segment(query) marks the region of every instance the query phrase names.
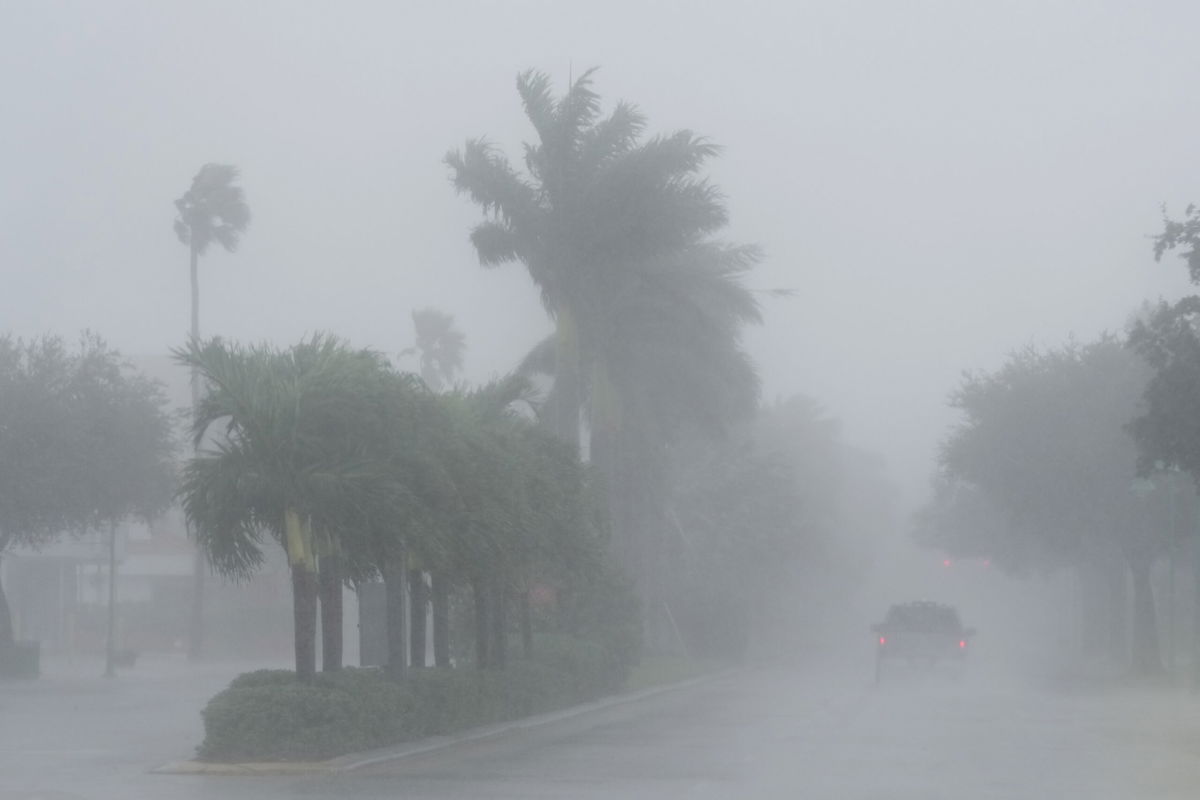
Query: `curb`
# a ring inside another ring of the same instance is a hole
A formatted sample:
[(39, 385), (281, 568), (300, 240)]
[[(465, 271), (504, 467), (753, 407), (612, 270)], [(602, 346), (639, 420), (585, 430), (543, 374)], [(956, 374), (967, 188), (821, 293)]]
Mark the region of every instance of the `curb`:
[(532, 729), (581, 716), (589, 713), (644, 700), (656, 696), (692, 687), (728, 676), (739, 670), (727, 669), (678, 682), (613, 696), (547, 713), (475, 728), (456, 734), (431, 737), (382, 749), (350, 754), (323, 761), (295, 761), (230, 763), (204, 762), (192, 760), (173, 762), (148, 770), (152, 774), (242, 776), (290, 776), (345, 773), (371, 766), (425, 754), (462, 744), (484, 740), (512, 732)]

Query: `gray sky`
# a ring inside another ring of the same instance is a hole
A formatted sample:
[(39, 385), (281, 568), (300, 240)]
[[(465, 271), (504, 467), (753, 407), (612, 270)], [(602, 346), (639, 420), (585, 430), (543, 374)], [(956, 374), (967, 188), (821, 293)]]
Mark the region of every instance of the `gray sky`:
[(761, 367), (768, 399), (799, 392), (813, 395), (844, 421), (848, 440), (885, 454), (910, 503), (920, 499), (937, 442), (953, 419), (944, 402), (964, 368), (994, 368), (1010, 349), (1120, 328), (1139, 301), (1189, 291), (1182, 264), (1154, 265), (1147, 236), (1160, 228), (1159, 203), (1175, 211), (1200, 197), (1198, 3), (736, 2), (202, 2), (1, 2), (0, 7), (0, 272), (0, 330), (26, 335), (93, 328), (127, 353), (155, 353), (182, 342), (188, 326), (187, 252), (172, 233), (173, 205), (202, 163), (216, 161), (238, 164), (255, 219), (238, 254), (211, 253), (202, 264), (202, 330), (238, 339), (289, 342), (319, 328), (392, 353), (412, 343), (410, 309), (430, 305), (452, 312), (468, 336), (467, 372), (475, 380), (506, 371), (550, 326), (521, 267), (483, 271), (465, 237), (479, 212), (450, 188), (441, 155), (483, 133), (515, 155), (530, 137), (514, 88), (517, 71), (538, 66), (565, 83), (569, 70), (599, 65), (595, 86), (609, 105), (621, 97), (641, 105), (654, 132), (689, 127), (726, 147), (711, 175), (728, 193), (733, 222), (727, 238), (761, 243), (769, 258), (752, 280), (755, 287), (794, 287), (796, 298), (766, 301), (767, 324), (746, 339)]

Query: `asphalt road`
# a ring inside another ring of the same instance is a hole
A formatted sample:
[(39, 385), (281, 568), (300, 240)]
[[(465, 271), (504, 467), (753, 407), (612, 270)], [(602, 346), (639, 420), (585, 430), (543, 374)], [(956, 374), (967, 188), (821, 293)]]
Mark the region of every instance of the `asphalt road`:
[(187, 755), (199, 732), (196, 701), (227, 677), (215, 668), (198, 676), (123, 677), (114, 684), (95, 679), (54, 678), (38, 688), (0, 685), (0, 798), (7, 800), (242, 798), (740, 798), (989, 798), (1118, 800), (1200, 797), (1200, 698), (1172, 691), (1097, 690), (1062, 691), (977, 672), (958, 682), (945, 675), (914, 672), (873, 687), (867, 669), (804, 669), (775, 666), (748, 670), (707, 683), (539, 727), (338, 775), (298, 777), (245, 777), (148, 775), (147, 769)]

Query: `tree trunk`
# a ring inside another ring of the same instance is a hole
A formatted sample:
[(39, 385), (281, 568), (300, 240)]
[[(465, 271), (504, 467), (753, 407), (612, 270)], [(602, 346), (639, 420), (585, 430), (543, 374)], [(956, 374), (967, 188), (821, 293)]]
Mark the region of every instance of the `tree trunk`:
[(560, 312), (556, 332), (554, 394), (554, 402), (552, 410), (553, 429), (556, 436), (575, 447), (580, 446), (580, 413), (581, 409), (580, 374), (581, 368), (578, 347), (578, 330), (572, 315), (565, 310)]
[(476, 667), (484, 670), (490, 666), (489, 652), (490, 646), (490, 634), (488, 601), (482, 580), (475, 578), (472, 582), (472, 593), (474, 602)]
[(117, 593), (116, 522), (111, 522), (109, 536), (109, 567), (108, 571), (109, 583), (107, 617), (106, 661), (104, 676), (110, 678), (115, 677), (117, 623), (116, 612)]
[(1134, 609), (1133, 616), (1133, 642), (1132, 669), (1134, 674), (1142, 676), (1157, 675), (1164, 671), (1160, 655), (1154, 598), (1150, 579), (1151, 559), (1143, 556), (1135, 556), (1128, 560), (1133, 580)]
[[(11, 611), (3, 585), (0, 580), (0, 661), (4, 660), (5, 656), (12, 650), (15, 644), (15, 639)], [(8, 536), (0, 537), (0, 554), (5, 551), (9, 541)], [(2, 559), (0, 559), (0, 575), (2, 572)]]
[(500, 581), (493, 579), (492, 599), (492, 641), (490, 650), (491, 664), (495, 669), (505, 669), (507, 662), (507, 600), (506, 593)]
[[(189, 659), (198, 660), (203, 657), (204, 643), (204, 620), (203, 616), (206, 572), (205, 555), (197, 545), (193, 559), (193, 587), (189, 629)], [(190, 253), (191, 313), (190, 335), (193, 340), (198, 340), (200, 335), (199, 316), (198, 254), (194, 241), (189, 249)], [(193, 366), (190, 372), (190, 388), (193, 416), (200, 401), (200, 378), (198, 369)]]
[(520, 596), (520, 619), (524, 659), (532, 659), (534, 647), (532, 623), (531, 591), (527, 589)]
[(322, 670), (328, 672), (340, 670), (343, 662), (343, 590), (341, 557), (334, 555), (321, 556), (319, 571), (322, 642)]
[(411, 569), (409, 573), (410, 599), (410, 628), (409, 633), (411, 653), (411, 665), (416, 668), (423, 668), (426, 664), (426, 647), (428, 594), (423, 571), (419, 569)]
[(407, 667), (407, 650), (405, 636), (404, 567), (388, 566), (384, 571), (387, 641), (387, 673), (394, 681), (405, 678)]
[(1191, 542), (1193, 575), (1192, 648), (1193, 669), (1192, 682), (1193, 692), (1200, 692), (1200, 537), (1193, 537)]
[(449, 627), (449, 580), (443, 573), (435, 572), (431, 574), (431, 592), (434, 662), (438, 668), (450, 668)]
[(3, 660), (3, 655), (9, 652), (15, 645), (15, 640), (11, 612), (3, 586), (0, 583), (0, 660)]
[(318, 589), (316, 574), (302, 565), (292, 565), (295, 668), (298, 679), (302, 682), (311, 682), (315, 676), (316, 666), (316, 624)]

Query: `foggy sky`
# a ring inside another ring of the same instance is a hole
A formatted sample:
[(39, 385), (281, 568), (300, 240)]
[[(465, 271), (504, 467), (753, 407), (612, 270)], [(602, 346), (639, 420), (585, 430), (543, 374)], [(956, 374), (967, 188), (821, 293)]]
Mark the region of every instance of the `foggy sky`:
[(770, 399), (803, 391), (844, 420), (847, 439), (886, 455), (910, 502), (919, 501), (937, 441), (954, 418), (944, 402), (964, 368), (993, 369), (1010, 349), (1119, 329), (1139, 301), (1189, 292), (1181, 263), (1154, 264), (1147, 237), (1160, 228), (1160, 202), (1178, 216), (1188, 201), (1200, 201), (1198, 5), (1190, 3), (945, 3), (451, 2), (428, 3), (66, 2), (0, 2), (0, 275), (0, 329), (21, 335), (94, 329), (128, 354), (161, 353), (183, 341), (188, 325), (187, 250), (173, 237), (173, 204), (205, 161), (236, 163), (254, 218), (237, 255), (212, 251), (201, 264), (202, 333), (286, 343), (317, 329), (392, 353), (412, 344), (410, 309), (432, 305), (453, 313), (467, 336), (467, 376), (479, 380), (508, 370), (550, 327), (523, 267), (482, 270), (465, 236), (479, 210), (452, 190), (440, 158), (467, 138), (485, 134), (517, 160), (521, 140), (533, 138), (514, 90), (515, 75), (530, 66), (551, 72), (562, 90), (569, 74), (593, 65), (606, 109), (621, 97), (641, 105), (653, 133), (688, 127), (725, 146), (710, 175), (727, 193), (733, 221), (726, 238), (763, 245), (768, 259), (751, 281), (756, 288), (793, 287), (795, 298), (765, 301), (767, 324), (746, 337)]

